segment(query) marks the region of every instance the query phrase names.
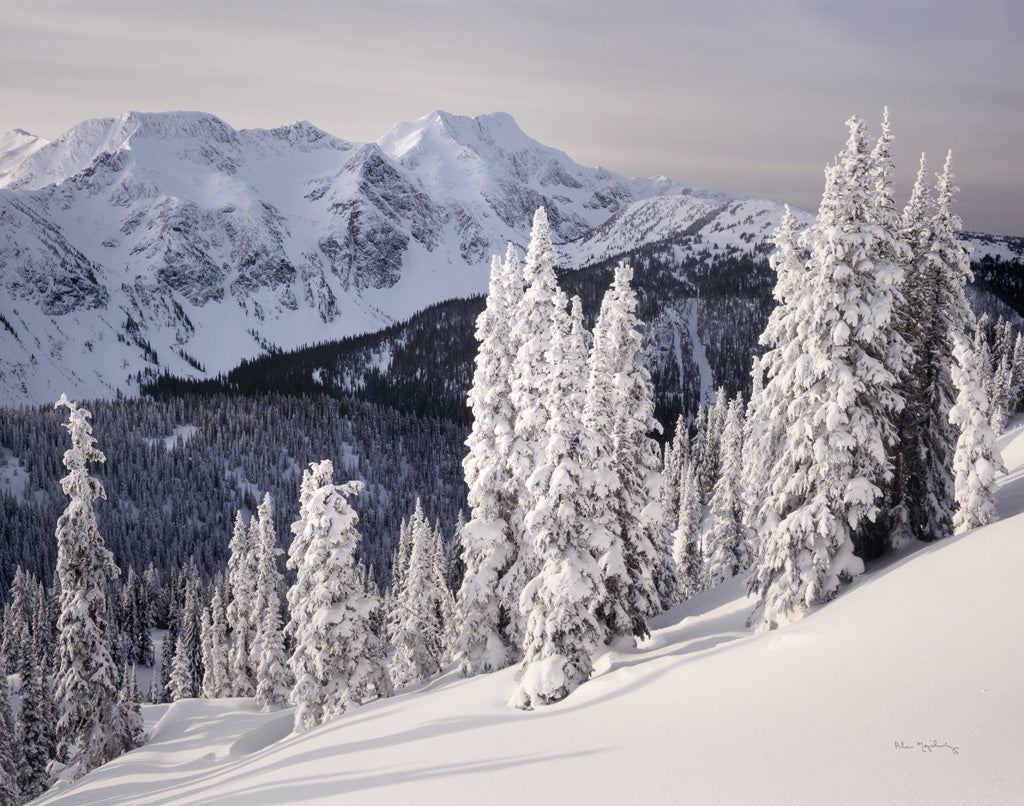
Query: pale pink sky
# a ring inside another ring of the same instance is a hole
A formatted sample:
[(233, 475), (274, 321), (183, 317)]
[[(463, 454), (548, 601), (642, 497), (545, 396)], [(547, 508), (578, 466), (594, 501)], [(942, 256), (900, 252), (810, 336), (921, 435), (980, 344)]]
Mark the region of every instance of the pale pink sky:
[(394, 124), (441, 109), (458, 114), (510, 112), (527, 134), (587, 165), (599, 165), (627, 175), (665, 174), (681, 182), (782, 199), (814, 210), (820, 198), (823, 166), (843, 147), (846, 117), (861, 113), (875, 128), (887, 103), (894, 121), (898, 193), (905, 198), (923, 150), (936, 170), (951, 147), (959, 186), (958, 210), (968, 229), (1024, 236), (1024, 3), (1015, 0), (844, 2), (798, 0), (693, 2), (689, 0), (371, 0), (272, 0), (0, 0), (0, 132), (19, 127), (51, 140), (79, 121), (129, 111), (200, 110), (218, 115), (236, 128), (271, 127), (305, 119), (347, 140), (374, 141)]

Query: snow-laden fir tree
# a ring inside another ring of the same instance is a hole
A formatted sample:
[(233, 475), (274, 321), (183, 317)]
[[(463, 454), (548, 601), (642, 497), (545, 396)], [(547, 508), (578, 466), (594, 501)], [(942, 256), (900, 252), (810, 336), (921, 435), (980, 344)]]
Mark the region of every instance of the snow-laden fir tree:
[(1014, 335), (1012, 325), (1001, 314), (994, 325), (991, 352), (993, 374), (989, 385), (990, 413), (990, 421), (993, 431), (997, 436), (1002, 433), (1008, 420), (1016, 411), (1019, 397), (1021, 366), (1019, 362), (1021, 357), (1014, 344)]
[(203, 624), (203, 641), (204, 655), (203, 659), (204, 673), (202, 691), (202, 696), (211, 699), (231, 696), (231, 686), (228, 662), (229, 649), (227, 639), (227, 624), (221, 584), (215, 582), (210, 607), (204, 611)]
[(548, 357), (552, 370), (547, 404), (552, 414), (547, 422), (544, 461), (529, 477), (533, 505), (525, 521), (540, 562), (540, 573), (531, 580), (523, 591), (520, 604), (526, 617), (522, 672), (509, 704), (526, 709), (562, 700), (591, 675), (594, 654), (606, 635), (594, 612), (604, 598), (602, 575), (596, 557), (607, 553), (613, 537), (606, 527), (590, 518), (594, 496), (606, 493), (588, 465), (597, 443), (581, 416), (586, 389), (586, 343), (578, 299), (574, 301), (571, 330), (554, 329)]
[(54, 606), (58, 599), (58, 594), (55, 586), (48, 591), (43, 584), (30, 575), (34, 582), (33, 602), (30, 629), (37, 659), (43, 668), (53, 669), (56, 648), (55, 625), (56, 608)]
[(30, 574), (24, 571), (20, 565), (16, 567), (9, 593), (9, 600), (4, 610), (2, 647), (0, 647), (0, 656), (6, 660), (7, 670), (0, 668), (0, 672), (15, 673), (21, 668), (25, 660), (33, 654), (32, 625), (35, 584)]
[(18, 773), (24, 762), (19, 756), (15, 722), (10, 700), (7, 680), (5, 675), (0, 682), (0, 806), (18, 806), (22, 801), (18, 785)]
[(278, 568), (277, 556), (283, 552), (277, 548), (271, 497), (267, 492), (257, 512), (257, 541), (253, 548), (256, 554), (257, 580), (253, 614), (256, 627), (256, 635), (253, 642), (256, 673), (256, 702), (264, 711), (283, 707), (287, 702), (292, 683), (288, 669), (282, 629), (281, 605), (282, 575)]
[(545, 429), (551, 414), (546, 401), (553, 369), (546, 356), (556, 330), (567, 328), (566, 297), (558, 285), (554, 270), (558, 257), (551, 240), (546, 210), (540, 206), (535, 214), (523, 272), (528, 285), (516, 307), (511, 333), (516, 352), (510, 379), (510, 399), (515, 411), (512, 442), (509, 455), (512, 494), (518, 505), (511, 515), (510, 530), (517, 551), (512, 564), (500, 582), (500, 590), (509, 618), (508, 632), (511, 646), (521, 647), (525, 627), (519, 606), (520, 595), (528, 582), (538, 573), (540, 560), (529, 538), (524, 522), (525, 513), (533, 507), (527, 480), (544, 461)]
[(703, 503), (708, 503), (715, 483), (720, 474), (721, 457), (720, 450), (722, 433), (724, 429), (728, 406), (728, 400), (723, 387), (717, 387), (714, 405), (703, 407), (704, 417), (698, 419), (698, 429), (695, 435), (694, 465), (701, 487)]
[(179, 614), (177, 636), (175, 640), (168, 691), (174, 701), (187, 698), (199, 697), (201, 691), (204, 672), (202, 662), (202, 615), (204, 608), (203, 604), (202, 583), (193, 557), (183, 571), (181, 578), (184, 584), (184, 600)]
[(492, 262), (489, 291), (484, 311), (477, 318), (475, 335), (478, 342), (473, 383), (467, 399), (473, 415), (473, 426), (466, 444), (469, 450), (463, 462), (471, 516), (459, 534), (465, 571), (459, 591), (455, 622), (458, 626), (455, 653), (463, 676), (494, 671), (508, 665), (519, 652), (507, 635), (508, 611), (499, 594), (499, 580), (516, 555), (516, 546), (509, 522), (518, 503), (513, 494), (509, 454), (514, 436), (515, 411), (511, 403), (511, 375), (514, 358), (509, 330), (516, 309), (510, 290), (519, 284), (518, 258), (511, 243), (505, 263), (495, 257)]
[(121, 592), (121, 627), (127, 643), (127, 661), (151, 666), (153, 662), (153, 649), (151, 633), (152, 625), (152, 610), (145, 596), (143, 585), (136, 574), (133, 567), (129, 566), (125, 582)]
[[(20, 705), (17, 723), (17, 741), (24, 762), (18, 772), (18, 787), (25, 801), (36, 798), (46, 790), (51, 782), (47, 767), (53, 758), (56, 742), (53, 724), (49, 720), (54, 716), (45, 674), (37, 659), (30, 654), (23, 657), (19, 671), (21, 684), (19, 689)], [(6, 688), (6, 680), (0, 680), (0, 686)]]
[(61, 479), (61, 485), (70, 502), (56, 524), (57, 558), (56, 577), (60, 587), (60, 612), (57, 625), (59, 665), (55, 697), (64, 704), (57, 731), (60, 742), (57, 755), (67, 763), (72, 781), (119, 754), (124, 745), (124, 737), (118, 735), (115, 719), (118, 672), (112, 661), (107, 635), (107, 583), (118, 576), (119, 571), (99, 532), (93, 508), (93, 500), (106, 497), (102, 485), (88, 475), (88, 463), (105, 461), (105, 456), (96, 447), (89, 420), (91, 413), (62, 396), (56, 406), (69, 409), (68, 429), (72, 445), (62, 459), (69, 473)]
[(447, 583), (448, 577), (446, 542), (438, 519), (433, 532), (433, 546), (431, 560), (434, 596), (434, 609), (439, 626), (439, 634), (442, 662), (446, 663), (452, 659), (458, 632), (455, 622), (456, 614), (456, 599)]
[(255, 638), (251, 620), (254, 604), (257, 570), (255, 566), (255, 555), (240, 511), (236, 515), (231, 539), (229, 545), (228, 580), (230, 599), (227, 610), (227, 618), (231, 633), (231, 644), (229, 656), (229, 664), (233, 696), (252, 696), (255, 692), (255, 676), (250, 663), (250, 654)]
[(1015, 339), (1014, 344), (1012, 363), (1013, 371), (1013, 394), (1011, 411), (1017, 412), (1024, 404), (1024, 333), (1018, 332)]
[[(319, 650), (311, 645), (297, 642), (296, 637), (301, 631), (308, 630), (313, 615), (312, 604), (312, 577), (308, 568), (301, 572), (305, 565), (309, 543), (313, 533), (307, 528), (309, 521), (309, 504), (314, 494), (320, 489), (333, 484), (333, 464), (329, 459), (310, 463), (309, 467), (303, 470), (299, 494), (299, 518), (290, 525), (292, 539), (288, 551), (287, 567), (296, 573), (296, 580), (287, 593), (289, 620), (285, 627), (285, 633), (292, 638), (292, 650), (287, 662), (294, 681), (292, 697), (294, 702), (294, 690), (303, 679), (316, 680), (315, 657)], [(296, 720), (297, 729), (301, 722), (313, 726), (322, 722), (322, 696), (315, 701), (307, 700), (305, 706), (306, 712), (301, 720)]]
[(729, 403), (720, 446), (720, 475), (714, 486), (710, 504), (713, 524), (707, 538), (707, 569), (706, 574), (708, 587), (714, 587), (748, 569), (752, 562), (749, 539), (743, 521), (744, 509), (741, 485), (742, 479), (743, 427), (742, 399), (738, 397)]
[(171, 701), (176, 702), (180, 700), (196, 697), (199, 692), (194, 688), (191, 665), (189, 661), (189, 651), (186, 639), (183, 633), (179, 632), (175, 645), (170, 676), (168, 681), (167, 688)]
[(608, 495), (594, 498), (595, 520), (609, 528), (613, 540), (600, 561), (604, 593), (597, 612), (609, 640), (622, 636), (642, 637), (648, 635), (647, 619), (663, 610), (662, 594), (673, 597), (677, 583), (673, 569), (661, 563), (671, 560), (668, 531), (662, 506), (664, 494), (658, 445), (649, 435), (661, 429), (653, 415), (653, 396), (649, 371), (639, 362), (642, 343), (635, 291), (631, 288), (632, 268), (621, 262), (615, 270), (615, 279), (603, 299), (593, 336), (583, 420), (598, 442), (590, 459), (591, 467), (613, 471), (617, 481), (606, 484)]
[(758, 341), (768, 348), (762, 356), (754, 358), (752, 372), (752, 393), (747, 413), (747, 426), (750, 436), (745, 445), (743, 486), (746, 503), (746, 522), (759, 538), (762, 527), (759, 517), (762, 502), (767, 496), (771, 467), (786, 436), (787, 410), (789, 403), (789, 390), (781, 383), (765, 384), (765, 377), (778, 377), (799, 356), (802, 344), (799, 334), (801, 320), (797, 311), (804, 291), (807, 262), (798, 241), (800, 233), (799, 221), (787, 205), (779, 227), (772, 236), (775, 248), (768, 262), (777, 275), (773, 294), (776, 304)]
[(703, 590), (705, 585), (705, 576), (703, 559), (701, 526), (703, 510), (700, 499), (700, 484), (691, 463), (687, 461), (682, 467), (679, 502), (677, 516), (677, 525), (673, 535), (673, 557), (677, 570), (678, 586), (677, 601), (685, 601)]
[(124, 745), (123, 752), (127, 752), (142, 745), (145, 740), (144, 723), (141, 713), (141, 697), (138, 689), (135, 668), (133, 664), (130, 670), (125, 664), (117, 700), (117, 717), (119, 725), (119, 732), (124, 738)]
[(443, 650), (441, 637), (442, 627), (438, 620), (436, 604), (438, 597), (432, 559), (434, 543), (433, 535), (418, 498), (415, 509), (408, 525), (410, 548), (409, 562), (402, 589), (393, 604), (394, 611), (391, 625), (391, 642), (395, 649), (390, 668), (391, 678), (395, 689), (429, 678), (441, 669)]
[[(329, 479), (327, 484), (311, 492), (303, 509), (302, 532), (294, 537), (306, 547), (297, 568), (297, 581), (292, 591), (303, 591), (303, 610), (308, 616), (295, 624), (292, 671), (296, 677), (290, 700), (296, 705), (295, 729), (301, 732), (342, 714), (374, 697), (389, 696), (391, 689), (376, 638), (371, 628), (371, 619), (380, 606), (379, 598), (368, 595), (355, 565), (355, 553), (361, 538), (357, 528), (358, 516), (347, 500), (362, 489), (363, 483), (355, 480), (336, 487)], [(322, 480), (325, 468), (319, 465), (317, 477)]]
[(955, 339), (952, 378), (958, 392), (956, 402), (950, 412), (950, 421), (959, 431), (953, 462), (953, 468), (957, 509), (953, 518), (953, 532), (958, 533), (987, 524), (997, 517), (995, 497), (995, 478), (998, 471), (1005, 471), (988, 418), (988, 398), (978, 381), (977, 365), (978, 358), (967, 338), (957, 333)]
[(761, 542), (751, 589), (759, 600), (750, 622), (759, 628), (772, 628), (802, 616), (808, 607), (832, 599), (841, 583), (863, 572), (863, 561), (857, 552), (876, 552), (883, 488), (889, 481), (888, 451), (895, 438), (894, 418), (903, 404), (894, 387), (907, 362), (906, 345), (894, 328), (893, 309), (899, 298), (900, 268), (884, 261), (894, 236), (875, 224), (874, 190), (863, 121), (856, 117), (849, 120), (850, 138), (836, 165), (827, 169), (825, 191), (815, 224), (804, 236), (811, 254), (803, 278), (804, 290), (788, 305), (783, 319), (767, 332), (768, 346), (779, 350), (777, 363), (768, 361), (763, 394), (773, 403), (766, 416), (780, 417), (777, 441), (764, 454), (771, 467), (768, 495), (759, 515)]
[(956, 236), (960, 223), (951, 210), (954, 189), (949, 158), (940, 178), (934, 212), (926, 195), (926, 158), (922, 155), (918, 177), (902, 219), (901, 237), (910, 249), (903, 287), (905, 303), (900, 310), (901, 331), (914, 353), (914, 362), (899, 387), (906, 402), (901, 418), (899, 467), (901, 494), (895, 519), (900, 527), (894, 533), (894, 546), (908, 538), (932, 540), (951, 534), (955, 505), (952, 467), (957, 435), (949, 417), (957, 394), (951, 377), (955, 339), (965, 334), (975, 319), (965, 295), (965, 285), (972, 280), (968, 249)]

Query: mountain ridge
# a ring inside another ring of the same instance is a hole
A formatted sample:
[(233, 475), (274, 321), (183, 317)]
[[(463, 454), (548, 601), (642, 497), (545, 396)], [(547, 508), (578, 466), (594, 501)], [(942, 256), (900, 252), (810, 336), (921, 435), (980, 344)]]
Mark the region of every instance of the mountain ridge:
[(262, 353), (378, 330), (442, 300), (484, 292), (491, 253), (503, 254), (509, 240), (524, 248), (535, 208), (545, 205), (565, 268), (582, 268), (650, 243), (676, 239), (680, 261), (705, 249), (711, 255), (758, 254), (782, 215), (783, 203), (692, 187), (661, 177), (640, 180), (577, 164), (566, 153), (531, 139), (506, 112), (469, 118), (439, 111), (396, 126), (372, 144), (345, 141), (305, 121), (269, 129), (234, 129), (217, 116), (201, 112), (131, 113), (84, 121), (49, 143), (24, 134), (5, 135), (0, 188), (0, 283), (5, 293), (0, 304), (0, 404), (52, 401), (65, 391), (79, 398), (138, 394), (140, 384), (165, 372), (202, 380)]

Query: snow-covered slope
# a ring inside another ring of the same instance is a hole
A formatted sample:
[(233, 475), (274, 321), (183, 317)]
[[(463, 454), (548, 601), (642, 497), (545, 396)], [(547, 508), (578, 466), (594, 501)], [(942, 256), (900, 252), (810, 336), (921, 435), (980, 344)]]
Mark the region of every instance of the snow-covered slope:
[(150, 744), (92, 773), (75, 786), (42, 799), (46, 804), (303, 804), (344, 802), (479, 804), (732, 803), (741, 804), (1010, 804), (1024, 800), (1020, 763), (1024, 718), (1019, 676), (1024, 660), (1018, 571), (1024, 559), (1024, 424), (1000, 440), (1009, 473), (998, 492), (1000, 522), (933, 544), (916, 546), (875, 567), (805, 620), (765, 635), (752, 635), (744, 625), (752, 604), (740, 579), (700, 595), (658, 619), (651, 638), (638, 649), (619, 647), (600, 656), (593, 678), (562, 703), (525, 714), (507, 707), (515, 670), (463, 680), (451, 671), (419, 688), (362, 708), (302, 736), (289, 736), (291, 713), (257, 714), (250, 700), (194, 701), (144, 708), (155, 727)]

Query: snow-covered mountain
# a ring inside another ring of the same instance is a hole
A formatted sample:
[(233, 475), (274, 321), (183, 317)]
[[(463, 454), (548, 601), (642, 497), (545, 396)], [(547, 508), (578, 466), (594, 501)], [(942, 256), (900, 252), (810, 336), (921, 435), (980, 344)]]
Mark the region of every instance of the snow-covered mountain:
[(274, 129), (236, 130), (209, 113), (132, 113), (82, 122), (51, 143), (16, 130), (0, 141), (0, 404), (53, 401), (63, 392), (81, 398), (136, 394), (139, 380), (167, 371), (182, 377), (213, 376), (256, 354), (379, 329), (440, 300), (485, 291), (491, 253), (503, 254), (508, 240), (525, 247), (534, 210), (544, 204), (566, 266), (583, 267), (646, 243), (687, 236), (688, 249), (751, 250), (769, 236), (781, 217), (782, 203), (686, 186), (663, 177), (631, 180), (601, 168), (588, 168), (525, 135), (507, 113), (468, 118), (439, 112), (397, 126), (374, 144), (347, 142), (304, 122)]
[(741, 198), (717, 191), (694, 191), (668, 179), (628, 179), (600, 168), (583, 168), (562, 152), (531, 140), (506, 113), (469, 118), (438, 112), (396, 127), (374, 144), (346, 142), (305, 122), (270, 130), (235, 130), (213, 115), (187, 112), (132, 114), (83, 122), (49, 144), (18, 131), (0, 138), (0, 278), (5, 292), (0, 307), (0, 403), (52, 401), (63, 390), (80, 397), (134, 394), (140, 376), (165, 371), (198, 378), (228, 369), (244, 356), (376, 329), (439, 300), (485, 290), (490, 253), (501, 253), (509, 240), (525, 245), (534, 209), (545, 204), (556, 240), (574, 243), (565, 253), (577, 266), (620, 247), (647, 214), (660, 216), (636, 237), (660, 237)]
[(32, 154), (47, 144), (46, 140), (35, 136), (20, 129), (16, 129), (0, 136), (0, 184), (4, 181), (12, 169), (16, 167)]

